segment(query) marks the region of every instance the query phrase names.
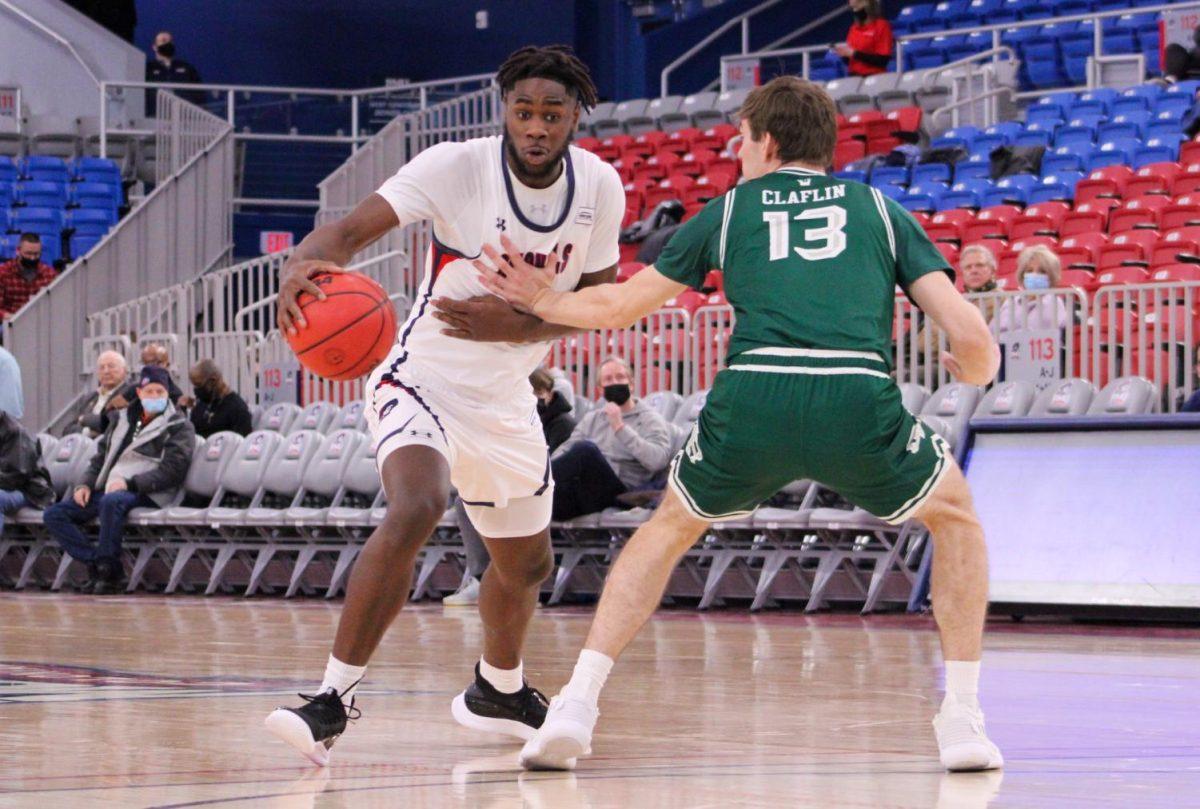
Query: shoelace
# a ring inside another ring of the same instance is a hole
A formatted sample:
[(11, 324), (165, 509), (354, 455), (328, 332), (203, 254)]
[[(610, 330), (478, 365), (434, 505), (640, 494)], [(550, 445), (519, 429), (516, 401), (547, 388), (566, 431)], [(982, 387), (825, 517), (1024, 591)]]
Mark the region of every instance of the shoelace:
[(544, 694), (537, 689), (526, 685), (526, 687), (531, 696), (537, 699), (541, 706), (548, 709), (550, 704), (549, 700), (544, 695)]
[(356, 697), (352, 697), (348, 706), (342, 700), (343, 696), (357, 685), (361, 679), (339, 693), (335, 691), (331, 694), (327, 691), (311, 695), (300, 693), (296, 694), (308, 704), (317, 703), (326, 705), (332, 708), (329, 701), (331, 696), (336, 699), (345, 713), (347, 721), (353, 722), (361, 717), (361, 710), (355, 707)]
[(939, 723), (939, 737), (944, 744), (956, 744), (964, 742), (972, 742), (987, 738), (983, 723), (982, 717), (969, 711), (965, 710), (950, 716)]

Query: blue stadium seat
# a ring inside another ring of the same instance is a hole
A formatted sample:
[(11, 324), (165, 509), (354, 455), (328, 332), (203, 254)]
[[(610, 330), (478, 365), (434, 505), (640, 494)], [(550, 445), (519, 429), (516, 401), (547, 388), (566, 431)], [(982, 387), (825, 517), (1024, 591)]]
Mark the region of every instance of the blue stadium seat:
[(967, 36), (964, 46), (971, 53), (978, 53), (992, 48), (992, 35), (988, 32), (976, 32)]
[(1070, 123), (1060, 127), (1055, 131), (1054, 142), (1055, 147), (1082, 143), (1090, 145), (1096, 142), (1096, 124), (1082, 119), (1073, 119)]
[[(0, 234), (0, 259), (8, 260), (16, 255), (19, 239), (19, 234)], [(8, 215), (6, 210), (0, 217), (1, 220)]]
[(862, 183), (867, 183), (867, 171), (855, 170), (846, 168), (840, 171), (834, 172), (833, 176), (840, 179)]
[(5, 235), (10, 228), (11, 220), (11, 208), (0, 206), (0, 235)]
[(1085, 169), (1088, 173), (1099, 168), (1112, 165), (1131, 165), (1134, 153), (1141, 147), (1140, 141), (1125, 138), (1103, 142), (1099, 147), (1089, 158)]
[(82, 208), (69, 211), (66, 218), (66, 227), (75, 231), (77, 235), (90, 233), (97, 235), (101, 235), (109, 230), (116, 221), (115, 211), (94, 208), (88, 209)]
[(1024, 71), (1029, 84), (1034, 87), (1039, 88), (1062, 86), (1066, 80), (1065, 72), (1062, 65), (1057, 43), (1050, 39), (1037, 39), (1026, 43), (1020, 51)]
[(1144, 112), (1149, 116), (1151, 113), (1151, 104), (1150, 99), (1144, 96), (1134, 95), (1122, 95), (1113, 105), (1111, 109), (1111, 114), (1115, 116), (1133, 114), (1140, 112)]
[(17, 185), (16, 190), (17, 202), (23, 205), (34, 207), (61, 208), (65, 206), (67, 201), (66, 185), (54, 182), (42, 182), (29, 180)]
[[(1080, 23), (1072, 21), (1066, 22), (1049, 23), (1042, 26), (1039, 30), (1039, 38), (1058, 41), (1065, 37), (1079, 32), (1080, 28)], [(1059, 16), (1056, 12), (1055, 16)]]
[(1174, 136), (1148, 138), (1144, 144), (1135, 150), (1132, 157), (1131, 165), (1136, 169), (1152, 163), (1177, 161), (1179, 156), (1179, 146), (1183, 138), (1182, 133), (1175, 133)]
[(945, 184), (937, 183), (913, 184), (899, 200), (900, 204), (910, 211), (921, 211), (930, 212), (938, 210), (939, 201), (949, 189)]
[(908, 190), (902, 186), (891, 184), (887, 184), (880, 186), (874, 186), (884, 195), (894, 200), (899, 200)]
[(1093, 8), (1093, 4), (1092, 0), (1059, 0), (1051, 5), (1056, 16), (1070, 16), (1090, 13)]
[(1075, 142), (1056, 147), (1044, 155), (1041, 166), (1042, 175), (1045, 176), (1070, 171), (1081, 171), (1086, 165), (1094, 149), (1091, 143), (1081, 142)]
[(984, 160), (967, 158), (955, 164), (954, 181), (958, 182), (981, 179), (985, 180), (990, 179), (990, 160)]
[(907, 186), (910, 180), (910, 170), (908, 166), (885, 166), (881, 165), (873, 168), (870, 174), (871, 185), (898, 184)]
[(1082, 172), (1063, 172), (1055, 175), (1044, 176), (1038, 184), (1028, 192), (1027, 204), (1032, 205), (1042, 202), (1061, 200), (1071, 201), (1074, 199), (1076, 183), (1085, 177)]
[(1148, 140), (1156, 138), (1169, 138), (1182, 132), (1179, 120), (1172, 120), (1168, 113), (1168, 117), (1160, 120), (1154, 120), (1145, 127), (1142, 134), (1144, 138)]
[(945, 49), (936, 45), (929, 40), (917, 42), (905, 48), (904, 54), (906, 69), (912, 70), (939, 67), (947, 61)]
[(17, 166), (10, 156), (0, 155), (0, 183), (6, 183), (13, 184), (17, 182), (19, 174)]
[(63, 213), (62, 209), (43, 207), (25, 207), (13, 209), (12, 225), (15, 230), (22, 231), (31, 231), (40, 233), (61, 231), (63, 224)]
[(979, 128), (972, 126), (963, 126), (947, 130), (940, 136), (931, 141), (930, 148), (944, 148), (961, 147), (969, 150), (974, 139), (981, 134)]
[(1032, 105), (1026, 112), (1025, 122), (1027, 127), (1034, 125), (1055, 129), (1065, 121), (1062, 108), (1054, 106), (1046, 106)]
[(934, 9), (932, 4), (907, 5), (899, 11), (892, 25), (900, 25), (909, 28), (919, 21), (927, 19), (933, 15)]
[[(5, 210), (15, 202), (15, 185), (11, 182), (0, 182), (0, 209)], [(1, 231), (7, 228), (0, 228)]]
[(116, 210), (119, 206), (120, 200), (120, 188), (103, 183), (78, 182), (69, 186), (68, 197), (69, 204), (86, 208), (100, 208)]
[(69, 244), (70, 256), (72, 260), (80, 258), (84, 255), (103, 238), (103, 235), (88, 234), (86, 235), (75, 235), (69, 238)]
[(66, 163), (62, 158), (42, 155), (28, 155), (22, 162), (20, 172), (25, 179), (38, 181), (68, 183), (70, 178)]
[(952, 178), (952, 167), (944, 163), (925, 163), (914, 166), (912, 170), (912, 183), (919, 184), (934, 182), (949, 184)]
[(38, 234), (41, 240), (42, 248), (42, 261), (48, 264), (52, 264), (59, 260), (62, 256), (61, 237), (61, 232), (58, 230), (41, 231), (33, 228), (32, 231)]
[(1144, 112), (1138, 113), (1114, 116), (1109, 123), (1101, 125), (1096, 132), (1097, 140), (1101, 142), (1124, 138), (1141, 139), (1144, 135), (1144, 129), (1150, 118), (1149, 114)]
[(1040, 118), (1045, 115), (1047, 110), (1054, 110), (1056, 119), (1067, 120), (1067, 110), (1077, 99), (1076, 93), (1069, 91), (1059, 91), (1042, 96), (1038, 101), (1030, 106), (1027, 111), (1027, 122), (1031, 121), (1029, 116), (1035, 115)]
[(985, 179), (970, 179), (957, 181), (947, 193), (943, 194), (940, 201), (942, 210), (954, 208), (980, 208), (982, 196), (991, 189), (992, 183)]
[(1025, 130), (1015, 138), (1013, 145), (1019, 147), (1042, 147), (1049, 148), (1052, 140), (1052, 132), (1044, 129), (1032, 127)]
[(1038, 184), (1038, 178), (1027, 174), (1018, 174), (1004, 177), (997, 181), (991, 189), (982, 196), (981, 203), (982, 207), (989, 207), (993, 205), (1014, 203), (1019, 204), (1025, 204), (1029, 191)]

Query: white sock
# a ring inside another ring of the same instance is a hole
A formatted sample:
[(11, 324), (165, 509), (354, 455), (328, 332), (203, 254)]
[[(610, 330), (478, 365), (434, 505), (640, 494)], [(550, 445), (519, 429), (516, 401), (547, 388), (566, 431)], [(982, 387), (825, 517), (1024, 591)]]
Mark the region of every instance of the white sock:
[(516, 693), (524, 687), (523, 668), (523, 663), (519, 663), (516, 668), (509, 670), (494, 667), (481, 657), (479, 664), (479, 670), (482, 677), (497, 690), (506, 694)]
[(597, 707), (599, 695), (614, 664), (614, 660), (603, 653), (585, 648), (580, 654), (571, 678), (561, 692), (564, 697), (583, 700), (592, 707)]
[(322, 684), (318, 693), (323, 693), (331, 688), (336, 690), (344, 703), (349, 704), (358, 683), (363, 677), (367, 666), (353, 666), (339, 661), (330, 653)]
[(946, 698), (974, 708), (978, 708), (978, 685), (981, 661), (969, 661), (945, 660), (945, 682)]

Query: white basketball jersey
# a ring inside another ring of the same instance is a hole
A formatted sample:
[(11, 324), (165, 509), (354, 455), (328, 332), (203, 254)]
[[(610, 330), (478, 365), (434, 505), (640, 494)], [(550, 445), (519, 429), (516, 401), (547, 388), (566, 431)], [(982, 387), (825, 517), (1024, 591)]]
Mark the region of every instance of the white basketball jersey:
[(558, 259), (554, 289), (573, 290), (583, 274), (608, 268), (619, 261), (618, 234), (624, 211), (624, 193), (617, 171), (591, 153), (571, 146), (558, 180), (546, 189), (533, 189), (521, 184), (508, 168), (501, 136), (441, 144), (426, 149), (381, 186), (377, 193), (391, 204), (402, 225), (426, 219), (433, 221), (433, 237), (424, 278), (409, 317), (399, 331), (386, 374), (412, 363), (458, 390), (464, 398), (483, 403), (531, 406), (532, 395), (526, 378), (546, 357), (551, 343), (489, 343), (464, 340), (440, 333), (447, 325), (433, 317), (432, 298), (460, 299), (490, 294), (482, 285), (471, 259), (481, 256), (484, 243), (499, 247), (502, 233), (514, 242), (531, 262), (542, 267), (550, 254), (557, 251)]

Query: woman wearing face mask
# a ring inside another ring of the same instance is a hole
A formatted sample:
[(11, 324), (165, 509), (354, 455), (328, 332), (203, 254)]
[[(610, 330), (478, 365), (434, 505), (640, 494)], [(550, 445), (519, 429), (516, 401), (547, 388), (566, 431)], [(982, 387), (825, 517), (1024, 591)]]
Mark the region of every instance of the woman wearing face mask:
[(846, 42), (835, 45), (833, 49), (836, 54), (847, 61), (847, 70), (851, 75), (866, 76), (885, 72), (894, 52), (893, 32), (889, 22), (883, 18), (879, 0), (849, 0), (849, 6), (855, 19), (848, 32)]
[[(999, 333), (1021, 329), (1043, 329), (1064, 328), (1071, 322), (1062, 295), (1037, 294), (1008, 298), (1002, 303), (994, 322), (995, 330)], [(1058, 257), (1044, 245), (1037, 245), (1023, 250), (1018, 257), (1017, 281), (1021, 289), (1039, 293), (1058, 286), (1061, 278), (1061, 263)]]
[(189, 378), (193, 387), (195, 399), (190, 418), (197, 434), (204, 438), (221, 431), (231, 431), (246, 437), (252, 430), (252, 418), (246, 403), (240, 395), (230, 389), (216, 363), (208, 358), (195, 364), (189, 371)]

